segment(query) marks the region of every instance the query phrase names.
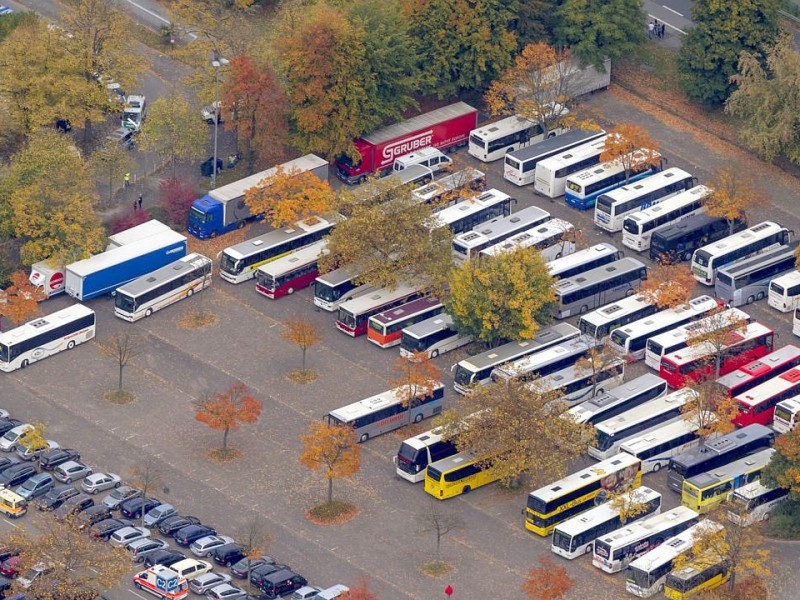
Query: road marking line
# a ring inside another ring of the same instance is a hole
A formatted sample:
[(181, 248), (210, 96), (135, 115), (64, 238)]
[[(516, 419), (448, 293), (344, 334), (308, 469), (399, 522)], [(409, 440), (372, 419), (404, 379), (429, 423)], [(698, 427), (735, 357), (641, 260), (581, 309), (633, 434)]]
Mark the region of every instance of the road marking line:
[(4, 519), (5, 522), (13, 527), (18, 529), (22, 529), (21, 526), (18, 525), (7, 519)]
[(665, 5), (662, 5), (662, 7), (671, 12), (679, 16), (683, 17), (685, 16), (681, 13)]
[(126, 0), (129, 4), (154, 17), (168, 25), (170, 24), (169, 20), (137, 3), (131, 0)]
[[(664, 21), (661, 22), (665, 25), (665, 26), (670, 28), (683, 35), (686, 35), (686, 32), (677, 27), (670, 24)], [(648, 13), (648, 17), (655, 19), (658, 18), (653, 15)]]

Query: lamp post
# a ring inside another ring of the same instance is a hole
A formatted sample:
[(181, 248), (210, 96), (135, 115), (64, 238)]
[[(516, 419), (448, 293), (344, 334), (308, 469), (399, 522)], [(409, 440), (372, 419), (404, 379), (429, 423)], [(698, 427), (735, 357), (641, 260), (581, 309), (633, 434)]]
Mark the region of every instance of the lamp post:
[(217, 168), (218, 138), (218, 128), (221, 103), (219, 99), (219, 74), (220, 68), (229, 64), (228, 60), (223, 58), (219, 58), (211, 61), (211, 65), (215, 68), (215, 100), (212, 106), (214, 113), (214, 143), (212, 169), (212, 177), (211, 188), (216, 188)]

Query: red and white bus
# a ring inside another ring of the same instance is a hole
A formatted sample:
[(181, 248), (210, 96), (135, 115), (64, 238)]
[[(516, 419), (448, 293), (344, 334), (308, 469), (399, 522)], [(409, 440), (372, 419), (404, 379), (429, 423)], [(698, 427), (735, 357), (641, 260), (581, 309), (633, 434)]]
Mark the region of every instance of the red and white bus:
[[(715, 348), (708, 341), (695, 346), (691, 346), (665, 355), (661, 361), (659, 375), (674, 389), (680, 389), (691, 380), (698, 382), (712, 374), (715, 369)], [(728, 340), (722, 347), (719, 374), (724, 375), (751, 361), (762, 357), (772, 351), (774, 342), (774, 331), (759, 323), (749, 323), (744, 333), (730, 332)]]
[(739, 410), (738, 415), (731, 421), (739, 427), (757, 423), (767, 426), (772, 422), (776, 405), (782, 401), (800, 395), (800, 368), (794, 368), (740, 395), (735, 397)]
[(443, 311), (443, 304), (437, 299), (430, 297), (416, 299), (400, 306), (377, 314), (369, 318), (367, 336), (369, 340), (382, 348), (386, 348), (400, 344), (403, 329), (415, 323), (439, 314)]
[(368, 321), (370, 317), (406, 303), (423, 295), (419, 288), (411, 284), (401, 283), (395, 289), (381, 288), (352, 299), (340, 304), (335, 325), (341, 331), (353, 337), (357, 337), (366, 334), (368, 329)]
[(286, 256), (261, 266), (256, 273), (256, 291), (272, 299), (276, 299), (293, 293), (297, 290), (303, 289), (311, 285), (319, 275), (318, 260), (326, 250), (328, 240), (321, 240), (310, 245), (293, 252)]
[(716, 384), (722, 394), (731, 397), (736, 397), (773, 378), (795, 367), (800, 365), (800, 348), (793, 345), (787, 345), (728, 374), (717, 379)]

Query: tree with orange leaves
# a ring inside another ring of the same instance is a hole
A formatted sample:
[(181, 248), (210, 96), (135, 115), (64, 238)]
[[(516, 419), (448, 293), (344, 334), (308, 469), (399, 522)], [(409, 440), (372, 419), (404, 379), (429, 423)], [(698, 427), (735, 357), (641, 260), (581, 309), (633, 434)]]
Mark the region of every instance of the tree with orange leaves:
[(307, 375), (306, 364), (306, 355), (308, 348), (317, 344), (321, 340), (321, 336), (316, 326), (312, 323), (298, 316), (294, 316), (286, 319), (284, 322), (285, 329), (283, 333), (284, 339), (296, 344), (301, 348), (302, 354), (302, 364), (301, 375)]
[(522, 586), (522, 591), (532, 600), (559, 600), (566, 597), (573, 587), (575, 582), (568, 574), (566, 569), (563, 565), (555, 563), (550, 556), (546, 556), (538, 558), (538, 566), (531, 568), (525, 581)]
[(351, 427), (343, 425), (333, 425), (320, 421), (312, 421), (309, 425), (308, 433), (301, 436), (303, 451), (299, 459), (300, 463), (312, 470), (321, 470), (328, 481), (327, 504), (331, 505), (333, 501), (332, 492), (333, 480), (352, 477), (359, 471), (361, 462), (361, 448), (358, 444), (354, 431)]
[(256, 422), (261, 414), (263, 406), (261, 401), (254, 398), (245, 384), (237, 382), (224, 392), (216, 393), (197, 401), (195, 419), (215, 430), (223, 430), (223, 444), (219, 452), (219, 458), (230, 458), (232, 453), (227, 445), (229, 432), (238, 430), (241, 424), (251, 424)]
[(295, 168), (287, 170), (279, 166), (274, 175), (266, 178), (257, 185), (245, 192), (245, 202), (252, 214), (266, 214), (273, 227), (282, 227), (315, 215), (325, 214), (330, 211), (335, 195), (329, 183), (321, 179), (309, 171), (301, 172)]
[(415, 399), (431, 396), (439, 381), (440, 373), (438, 368), (431, 361), (426, 351), (416, 352), (408, 359), (402, 356), (397, 357), (394, 363), (393, 370), (396, 375), (389, 383), (397, 389), (396, 393), (406, 407)]
[(6, 316), (14, 325), (18, 325), (28, 320), (39, 313), (38, 302), (46, 299), (46, 295), (42, 289), (31, 284), (26, 274), (22, 271), (16, 271), (11, 276), (11, 284), (4, 290), (0, 290), (0, 319)]
[(613, 161), (619, 161), (625, 170), (626, 184), (632, 174), (659, 165), (661, 158), (658, 144), (644, 128), (629, 124), (620, 124), (608, 132), (600, 159), (602, 162)]
[(343, 600), (378, 600), (377, 595), (370, 590), (369, 583), (369, 579), (365, 578), (359, 579), (349, 590), (339, 597)]
[(733, 167), (724, 167), (715, 172), (710, 186), (713, 190), (705, 205), (708, 213), (711, 216), (723, 218), (727, 221), (730, 235), (734, 233), (734, 226), (737, 221), (744, 221), (746, 217), (746, 209), (752, 209), (763, 205), (768, 196), (762, 191), (756, 190), (747, 178), (743, 178)]
[(642, 282), (639, 292), (647, 301), (654, 304), (660, 308), (673, 308), (687, 303), (693, 295), (693, 291), (697, 284), (689, 266), (682, 264), (657, 264), (648, 270), (647, 279)]

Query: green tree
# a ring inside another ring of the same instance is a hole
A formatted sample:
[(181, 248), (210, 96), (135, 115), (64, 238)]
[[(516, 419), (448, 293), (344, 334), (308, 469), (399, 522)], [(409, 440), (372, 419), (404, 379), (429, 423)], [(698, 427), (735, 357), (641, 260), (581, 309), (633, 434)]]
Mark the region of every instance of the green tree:
[(558, 10), (557, 41), (568, 46), (581, 61), (600, 67), (606, 58), (614, 60), (627, 56), (634, 52), (638, 44), (644, 41), (646, 16), (642, 8), (640, 0), (564, 0)]
[(377, 84), (367, 57), (366, 34), (363, 29), (352, 24), (340, 10), (325, 4), (319, 4), (307, 8), (302, 21), (290, 25), (284, 22), (275, 44), (290, 106), (290, 141), (302, 151), (321, 153), (332, 159), (343, 153), (355, 158), (359, 156), (352, 141), (355, 137), (376, 127), (382, 121), (378, 97)]
[(421, 88), (424, 93), (434, 94), (440, 98), (451, 97), (465, 90), (482, 89), (512, 63), (513, 55), (518, 46), (517, 35), (511, 28), (517, 20), (518, 0), (416, 0), (411, 6), (411, 29), (418, 40), (419, 48), (417, 59), (422, 77)]
[(110, 206), (116, 190), (120, 187), (125, 173), (130, 172), (136, 164), (129, 151), (116, 142), (111, 142), (104, 145), (93, 153), (90, 158), (90, 166), (95, 176), (100, 180), (107, 189), (107, 200)]
[(0, 43), (15, 29), (21, 25), (36, 19), (36, 14), (32, 11), (27, 12), (16, 12), (5, 15), (0, 20)]
[(23, 264), (31, 264), (40, 260), (51, 259), (57, 263), (67, 263), (87, 257), (101, 250), (105, 240), (105, 233), (94, 211), (95, 198), (94, 183), (79, 152), (68, 138), (53, 130), (43, 129), (32, 135), (28, 146), (14, 158), (8, 177), (13, 183), (13, 190), (10, 195), (15, 234), (25, 240), (21, 250)]
[(516, 31), (522, 46), (532, 43), (539, 42), (553, 43), (558, 18), (557, 9), (561, 0), (519, 0), (519, 7)]
[(385, 180), (372, 182), (383, 191), (381, 204), (372, 205), (355, 202), (350, 191), (343, 192), (338, 201), (349, 205), (352, 211), (347, 219), (339, 223), (328, 237), (327, 252), (319, 261), (322, 272), (326, 272), (340, 265), (348, 265), (360, 273), (359, 282), (382, 287), (395, 287), (404, 281), (412, 281), (441, 297), (449, 270), (452, 266), (451, 245), (452, 235), (447, 227), (434, 227), (435, 219), (432, 205), (417, 202), (412, 198), (409, 187), (387, 189)]
[(766, 50), (774, 43), (779, 30), (778, 11), (781, 5), (780, 0), (696, 0), (692, 10), (692, 20), (695, 26), (690, 29), (682, 44), (678, 54), (678, 63), (681, 74), (681, 85), (689, 98), (708, 104), (723, 104), (734, 90), (736, 84), (730, 80), (737, 72), (739, 57), (742, 52), (748, 52), (762, 61)]
[(177, 161), (197, 159), (205, 154), (208, 141), (208, 129), (205, 123), (199, 118), (197, 110), (193, 109), (182, 96), (174, 93), (169, 97), (157, 99), (150, 107), (148, 117), (143, 123), (140, 134), (140, 145), (144, 151), (153, 151), (170, 164), (173, 180), (175, 177)]
[(505, 340), (518, 340), (532, 338), (536, 333), (541, 323), (549, 319), (551, 304), (556, 299), (552, 287), (553, 280), (540, 253), (532, 249), (521, 248), (479, 261), (469, 261), (460, 269), (452, 270), (450, 280), (450, 298), (447, 303), (447, 312), (452, 316), (456, 329), (471, 334), (477, 340), (493, 346)]
[(763, 158), (771, 161), (781, 154), (796, 163), (800, 163), (800, 131), (797, 126), (797, 116), (800, 112), (800, 54), (793, 48), (792, 37), (785, 33), (767, 53), (765, 68), (759, 56), (746, 51), (740, 55), (737, 74), (733, 76), (733, 81), (737, 86), (726, 103), (725, 111), (742, 119), (743, 123), (739, 130), (739, 135), (746, 145)]

